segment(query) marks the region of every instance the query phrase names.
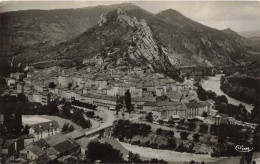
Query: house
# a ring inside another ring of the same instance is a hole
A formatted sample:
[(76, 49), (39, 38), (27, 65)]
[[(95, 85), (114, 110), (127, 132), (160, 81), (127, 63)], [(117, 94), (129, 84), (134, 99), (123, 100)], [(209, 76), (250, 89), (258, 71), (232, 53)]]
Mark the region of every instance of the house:
[(71, 83), (72, 85), (73, 81), (73, 78), (71, 76), (62, 74), (62, 76), (61, 74), (58, 78), (58, 84), (64, 87), (68, 87), (68, 84)]
[(15, 78), (11, 78), (7, 79), (7, 85), (10, 87), (15, 87), (16, 86), (16, 82)]
[(148, 113), (152, 111), (156, 108), (157, 102), (153, 101), (155, 102), (152, 101), (148, 101), (144, 103), (143, 106), (143, 111), (146, 113)]
[(20, 80), (24, 78), (25, 76), (25, 74), (23, 73), (12, 73), (11, 72), (10, 77), (16, 79), (16, 80)]
[(59, 124), (55, 121), (50, 120), (42, 118), (35, 116), (31, 117), (23, 117), (22, 119), (23, 125), (27, 125), (31, 128), (29, 130), (29, 134), (35, 135), (34, 136), (34, 141), (37, 141), (43, 138), (47, 138), (48, 137), (57, 134), (55, 133), (59, 133), (58, 128), (59, 128)]
[(25, 155), (27, 160), (31, 163), (39, 163), (43, 164), (51, 162), (56, 160), (60, 160), (64, 161), (64, 158), (70, 157), (79, 154), (81, 150), (80, 149), (80, 145), (72, 139), (60, 134), (56, 134), (56, 135), (51, 136), (32, 143), (29, 146), (19, 152)]
[(195, 119), (197, 115), (201, 116), (203, 113), (204, 112), (209, 113), (210, 110), (213, 105), (213, 104), (208, 101), (195, 102), (195, 101), (193, 102), (185, 103), (185, 104), (187, 107), (185, 116), (186, 118), (186, 120), (191, 119)]
[(117, 98), (113, 96), (101, 95), (85, 94), (81, 94), (78, 100), (85, 103), (88, 103), (100, 106), (107, 107), (115, 107), (117, 104)]
[(34, 86), (35, 91), (39, 92), (43, 92), (45, 88), (45, 86), (41, 83), (37, 82), (39, 83), (35, 83)]
[(95, 86), (97, 86), (103, 88), (107, 88), (107, 79), (105, 77), (99, 76), (95, 79)]
[(227, 114), (218, 113), (217, 115), (212, 117), (212, 118), (216, 125), (224, 124), (228, 124), (229, 123), (229, 119)]
[(164, 92), (164, 89), (161, 87), (157, 87), (156, 89), (155, 87), (155, 92), (156, 96), (160, 97), (163, 96)]
[(19, 81), (17, 85), (17, 92), (19, 93), (23, 93), (24, 92), (24, 88), (25, 84), (23, 81)]
[(2, 149), (1, 152), (0, 156), (1, 155), (3, 155), (10, 156), (14, 154), (19, 152), (20, 150), (24, 149), (24, 140), (21, 138), (14, 138), (16, 139), (12, 139), (2, 140), (1, 149)]
[(171, 92), (167, 92), (166, 95), (170, 100), (176, 102), (180, 102), (183, 97), (183, 94), (181, 93), (175, 92), (177, 91), (173, 91)]
[(86, 137), (85, 137), (75, 140), (80, 146), (81, 148), (81, 153), (84, 157), (86, 155), (87, 147), (88, 143), (89, 145), (90, 139)]
[(162, 120), (168, 122), (169, 120), (173, 120), (177, 121), (185, 119), (185, 111), (187, 108), (185, 104), (181, 104), (180, 102), (174, 102), (164, 101), (160, 101), (162, 102), (157, 102), (157, 104), (155, 108), (152, 111), (155, 121)]
[(33, 95), (33, 101), (36, 102), (41, 103), (43, 105), (48, 105), (50, 101), (50, 95), (48, 91), (43, 91), (42, 93), (34, 92)]
[(24, 71), (33, 71), (34, 69), (34, 67), (32, 66), (26, 66), (24, 69)]

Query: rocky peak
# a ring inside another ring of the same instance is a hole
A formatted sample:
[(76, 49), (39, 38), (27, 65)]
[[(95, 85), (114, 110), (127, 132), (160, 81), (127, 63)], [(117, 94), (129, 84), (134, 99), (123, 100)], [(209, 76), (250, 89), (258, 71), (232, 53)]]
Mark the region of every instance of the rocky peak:
[[(167, 54), (167, 49), (162, 46), (158, 40), (154, 35), (149, 25), (145, 19), (138, 20), (135, 16), (129, 16), (125, 11), (118, 7), (115, 11), (108, 13), (105, 18), (102, 14), (100, 21), (100, 26), (104, 26), (106, 28), (100, 28), (106, 30), (111, 29), (110, 35), (116, 31), (126, 31), (126, 33), (122, 33), (123, 37), (117, 38), (121, 44), (116, 46), (109, 50), (104, 60), (107, 58), (117, 58), (113, 61), (118, 65), (123, 65), (126, 61), (130, 61), (131, 64), (136, 63), (140, 65), (144, 63), (151, 64), (156, 67), (160, 67), (161, 63), (167, 63), (169, 67), (169, 65), (175, 65), (176, 61), (174, 58)], [(116, 21), (115, 26), (110, 26), (114, 23), (111, 23)], [(118, 23), (122, 25), (124, 26), (118, 26)], [(110, 24), (104, 23), (106, 22), (110, 22)], [(125, 28), (126, 26), (131, 28)], [(127, 44), (129, 46), (123, 46)]]

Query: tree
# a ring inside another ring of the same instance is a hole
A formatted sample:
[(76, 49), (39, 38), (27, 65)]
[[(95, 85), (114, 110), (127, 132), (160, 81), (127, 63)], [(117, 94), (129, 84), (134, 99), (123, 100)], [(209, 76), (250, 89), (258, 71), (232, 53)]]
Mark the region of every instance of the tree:
[(121, 104), (117, 104), (115, 108), (116, 112), (117, 116), (118, 114), (118, 113), (121, 108)]
[(158, 121), (162, 126), (164, 122), (163, 121), (163, 120), (160, 120)]
[(223, 134), (221, 132), (218, 136), (218, 142), (220, 143), (224, 143), (226, 139), (226, 136)]
[(227, 99), (226, 96), (222, 95), (220, 96), (218, 96), (217, 99), (220, 103), (226, 103), (227, 105), (228, 101)]
[(174, 150), (176, 147), (176, 143), (175, 139), (168, 139), (167, 144), (167, 148), (170, 150)]
[(169, 132), (168, 130), (168, 135), (171, 137), (175, 136), (174, 135), (174, 131), (170, 130)]
[(54, 82), (50, 82), (49, 84), (49, 88), (55, 88), (56, 86)]
[(124, 163), (127, 161), (124, 161), (122, 153), (120, 153), (120, 151), (113, 148), (110, 144), (106, 143), (103, 144), (98, 142), (90, 142), (87, 147), (88, 147), (88, 149), (86, 153), (86, 158), (91, 160), (89, 161), (92, 163), (96, 160), (101, 160), (101, 163)]
[(74, 131), (74, 129), (75, 129), (73, 125), (70, 125), (68, 128), (69, 133), (70, 132)]
[(182, 140), (187, 140), (187, 138), (189, 134), (190, 133), (185, 132), (181, 132), (180, 135)]
[(147, 119), (145, 120), (152, 123), (153, 121), (153, 115), (150, 111), (146, 116), (145, 118)]
[(191, 121), (188, 125), (188, 129), (186, 130), (192, 131), (196, 128), (196, 124), (192, 122)]
[(23, 130), (22, 134), (24, 135), (29, 134), (29, 129), (31, 128), (27, 125), (26, 125)]
[(69, 83), (68, 85), (68, 89), (70, 89), (72, 87), (72, 83)]
[(131, 163), (142, 163), (142, 160), (140, 159), (140, 155), (135, 153), (133, 153), (130, 151), (129, 150), (128, 161)]
[(162, 133), (162, 129), (160, 128), (159, 127), (156, 131), (157, 135), (161, 135)]
[(50, 103), (49, 103), (47, 107), (47, 114), (50, 115), (55, 115), (59, 114), (59, 110), (55, 102), (54, 101)]
[(125, 93), (125, 102), (126, 108), (128, 111), (130, 115), (133, 109), (131, 101), (131, 94), (129, 90), (129, 88)]
[(62, 132), (67, 132), (68, 131), (69, 123), (64, 123), (64, 124), (62, 128)]
[(198, 133), (194, 133), (196, 134), (192, 134), (194, 135), (192, 136), (194, 140), (195, 141), (199, 141), (199, 139), (200, 135)]

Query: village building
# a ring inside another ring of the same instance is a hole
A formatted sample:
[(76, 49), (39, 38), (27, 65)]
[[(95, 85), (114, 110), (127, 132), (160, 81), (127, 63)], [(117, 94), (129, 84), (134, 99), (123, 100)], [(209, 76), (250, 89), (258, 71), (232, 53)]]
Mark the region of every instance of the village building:
[(41, 163), (43, 164), (48, 163), (52, 161), (56, 161), (56, 160), (60, 162), (66, 163), (66, 159), (70, 158), (72, 156), (79, 154), (81, 150), (80, 149), (80, 145), (72, 139), (60, 134), (56, 134), (56, 135), (51, 136), (32, 143), (31, 145), (30, 145), (19, 152), (25, 155), (27, 160), (32, 163)]
[(43, 105), (48, 105), (50, 101), (50, 93), (48, 91), (44, 91), (40, 93), (36, 92), (33, 93), (33, 101), (36, 102), (41, 103)]
[(24, 140), (21, 138), (10, 139), (4, 140), (0, 138), (0, 156), (4, 155), (7, 156), (7, 157), (17, 153), (21, 150), (24, 149)]
[(25, 83), (23, 81), (19, 81), (17, 85), (17, 93), (24, 93), (24, 87)]
[(37, 141), (41, 139), (46, 138), (53, 135), (57, 133), (59, 133), (58, 128), (59, 128), (59, 124), (55, 121), (50, 120), (42, 118), (35, 116), (31, 117), (23, 117), (22, 119), (23, 125), (27, 125), (31, 128), (29, 130), (29, 134), (30, 134), (34, 136), (34, 141)]
[(7, 81), (7, 85), (10, 87), (16, 87), (17, 82), (15, 78), (8, 78)]

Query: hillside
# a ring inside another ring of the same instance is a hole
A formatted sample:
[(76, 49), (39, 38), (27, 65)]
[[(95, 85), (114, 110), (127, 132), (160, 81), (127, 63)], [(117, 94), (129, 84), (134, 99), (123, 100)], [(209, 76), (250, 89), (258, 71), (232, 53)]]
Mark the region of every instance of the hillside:
[[(14, 63), (24, 63), (41, 62), (54, 64), (60, 62), (69, 62), (74, 61), (74, 64), (80, 64), (85, 59), (96, 57), (96, 60), (101, 57), (103, 61), (112, 61), (112, 66), (124, 65), (124, 62), (131, 65), (140, 64), (144, 61), (160, 69), (165, 68), (164, 63), (174, 66), (211, 66), (234, 65), (248, 62), (259, 59), (260, 53), (259, 43), (240, 36), (229, 28), (222, 31), (205, 26), (186, 17), (178, 11), (170, 9), (161, 12), (157, 14), (153, 14), (132, 4), (119, 4), (121, 5), (102, 6), (78, 9), (54, 10), (45, 11), (37, 10), (20, 11), (0, 14), (1, 20), (1, 39), (1, 55), (2, 61), (11, 61), (11, 56), (15, 56)], [(117, 16), (111, 16), (118, 7), (124, 10), (125, 15), (130, 19), (137, 20), (138, 27), (129, 25), (127, 26), (117, 22)], [(135, 30), (144, 25), (143, 29), (149, 29), (146, 35), (150, 43), (139, 43), (145, 37), (139, 38), (140, 32)], [(109, 22), (101, 26), (97, 25), (100, 18)], [(107, 54), (110, 54), (109, 58), (114, 60), (107, 59)], [(111, 55), (118, 53), (122, 56)], [(119, 62), (116, 58), (120, 59)]]
[(128, 16), (125, 11), (121, 9), (118, 9), (110, 12), (105, 16), (102, 15), (98, 25), (91, 28), (76, 38), (56, 46), (53, 50), (50, 51), (48, 55), (42, 57), (41, 60), (47, 60), (51, 58), (55, 60), (64, 60), (83, 61), (84, 64), (88, 63), (90, 64), (99, 65), (103, 67), (130, 67), (146, 65), (155, 70), (161, 72), (169, 72), (175, 64), (174, 58), (169, 56), (161, 44), (154, 35), (146, 21), (143, 19), (139, 20), (133, 17)]
[(34, 57), (37, 61), (38, 56), (42, 56), (41, 50), (45, 50), (47, 47), (54, 46), (62, 42), (73, 38), (82, 33), (91, 27), (97, 24), (101, 14), (105, 14), (119, 7), (126, 10), (135, 8), (136, 6), (127, 3), (116, 5), (91, 7), (76, 9), (43, 10), (30, 10), (10, 12), (0, 14), (0, 38), (1, 36), (0, 45), (0, 56), (1, 61), (10, 61), (12, 56), (16, 56), (23, 55), (23, 57), (20, 57), (19, 62), (30, 62)]

